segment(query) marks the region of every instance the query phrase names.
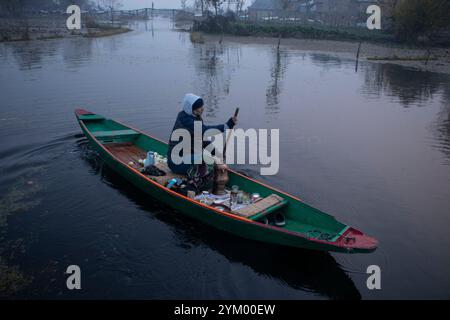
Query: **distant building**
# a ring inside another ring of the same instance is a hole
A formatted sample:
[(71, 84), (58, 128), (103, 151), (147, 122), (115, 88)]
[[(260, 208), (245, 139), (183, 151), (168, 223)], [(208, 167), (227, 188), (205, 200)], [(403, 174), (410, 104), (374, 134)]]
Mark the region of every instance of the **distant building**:
[(349, 9), (350, 4), (351, 0), (311, 0), (310, 2), (309, 0), (310, 6), (310, 11), (318, 13), (344, 13), (348, 11)]
[(253, 20), (257, 20), (280, 16), (283, 10), (280, 0), (256, 0), (253, 4), (248, 7), (248, 12), (249, 18)]
[[(248, 7), (248, 10), (250, 18), (255, 20), (269, 17), (292, 16), (299, 14), (318, 14), (341, 13), (346, 13), (350, 10), (351, 3), (357, 0), (256, 0), (252, 5)], [(282, 7), (284, 3), (285, 8)]]
[(283, 18), (295, 18), (295, 20), (308, 20), (338, 26), (350, 26), (363, 25), (368, 16), (366, 12), (367, 8), (373, 4), (377, 4), (381, 6), (383, 15), (382, 16), (385, 22), (389, 21), (393, 10), (388, 8), (390, 0), (256, 0), (252, 5), (248, 7), (248, 12), (250, 20), (265, 20)]

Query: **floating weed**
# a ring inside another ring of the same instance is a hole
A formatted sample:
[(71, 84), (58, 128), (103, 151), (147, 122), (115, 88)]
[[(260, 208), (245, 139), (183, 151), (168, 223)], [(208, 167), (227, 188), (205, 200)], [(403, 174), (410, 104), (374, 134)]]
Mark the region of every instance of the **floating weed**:
[(9, 215), (16, 213), (25, 211), (30, 209), (40, 204), (42, 199), (30, 199), (30, 195), (31, 196), (36, 193), (42, 189), (40, 185), (35, 181), (31, 180), (27, 180), (23, 178), (21, 181), (12, 187), (9, 191), (0, 201), (0, 230), (7, 226), (7, 219)]
[(13, 295), (22, 290), (32, 282), (32, 278), (25, 275), (21, 272), (17, 266), (9, 266), (0, 255), (0, 298), (11, 298)]
[(34, 177), (37, 172), (41, 172), (44, 168), (34, 168), (32, 171), (18, 180), (0, 200), (0, 298), (9, 298), (21, 290), (32, 282), (32, 277), (27, 276), (21, 272), (18, 266), (12, 266), (8, 264), (4, 256), (6, 250), (12, 252), (11, 258), (13, 258), (17, 252), (24, 253), (25, 248), (22, 239), (17, 239), (14, 241), (5, 241), (5, 236), (7, 229), (8, 217), (13, 214), (29, 210), (41, 203), (41, 199), (33, 199), (31, 198), (43, 188)]
[(31, 199), (32, 196), (42, 190), (42, 187), (36, 179), (36, 173), (40, 173), (44, 170), (43, 166), (38, 168), (35, 168), (29, 173), (20, 178), (4, 195), (0, 200), (0, 230), (3, 230), (7, 225), (7, 219), (9, 215), (28, 210), (40, 204), (42, 199)]

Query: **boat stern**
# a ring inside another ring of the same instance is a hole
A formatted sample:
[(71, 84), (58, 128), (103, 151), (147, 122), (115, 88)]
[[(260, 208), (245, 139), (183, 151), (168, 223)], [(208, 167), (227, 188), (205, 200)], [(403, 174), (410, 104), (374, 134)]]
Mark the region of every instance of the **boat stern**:
[(91, 112), (81, 108), (77, 108), (76, 110), (75, 108), (75, 114), (77, 117), (78, 118), (83, 115), (89, 115), (94, 113)]

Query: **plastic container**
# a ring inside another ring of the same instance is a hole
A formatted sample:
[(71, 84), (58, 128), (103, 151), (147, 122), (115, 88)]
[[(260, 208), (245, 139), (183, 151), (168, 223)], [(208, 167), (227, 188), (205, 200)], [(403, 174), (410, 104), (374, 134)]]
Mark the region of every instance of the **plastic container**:
[(176, 184), (178, 183), (178, 179), (174, 178), (170, 180), (167, 186), (167, 188), (171, 189)]

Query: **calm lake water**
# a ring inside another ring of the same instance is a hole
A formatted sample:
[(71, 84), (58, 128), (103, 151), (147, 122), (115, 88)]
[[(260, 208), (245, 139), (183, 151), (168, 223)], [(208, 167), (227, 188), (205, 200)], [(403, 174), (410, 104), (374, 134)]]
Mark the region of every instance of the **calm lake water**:
[[(81, 38), (0, 44), (0, 263), (11, 269), (23, 288), (6, 295), (18, 298), (254, 298), (309, 299), (450, 298), (450, 76), (416, 71), (395, 65), (362, 62), (357, 73), (353, 61), (328, 54), (281, 48), (278, 54), (274, 45), (238, 43), (226, 38), (223, 43), (192, 44), (188, 33), (175, 31), (167, 19), (135, 25), (133, 32), (113, 37), (94, 39)], [(284, 248), (257, 243), (220, 232), (185, 217), (145, 195), (104, 165), (82, 134), (73, 114), (75, 107), (81, 107), (125, 122), (167, 141), (183, 95), (189, 91), (203, 96), (207, 104), (206, 119), (212, 123), (226, 121), (237, 106), (241, 107), (239, 128), (280, 128), (280, 170), (277, 176), (258, 177), (258, 167), (239, 167), (248, 174), (290, 193), (379, 239), (379, 249), (371, 254), (348, 255)], [(82, 291), (67, 291), (65, 270), (71, 264), (80, 265), (82, 272)], [(374, 264), (382, 268), (381, 290), (368, 291), (366, 268)]]

